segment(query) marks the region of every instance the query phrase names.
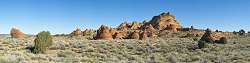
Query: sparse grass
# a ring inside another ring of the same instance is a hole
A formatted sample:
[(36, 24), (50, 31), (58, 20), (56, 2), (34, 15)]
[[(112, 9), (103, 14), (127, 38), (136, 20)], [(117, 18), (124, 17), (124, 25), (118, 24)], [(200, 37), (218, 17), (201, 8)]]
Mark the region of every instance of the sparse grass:
[[(240, 62), (245, 63), (249, 62), (250, 53), (249, 49), (250, 45), (249, 41), (250, 37), (236, 37), (228, 39), (227, 44), (209, 44), (210, 47), (199, 49), (197, 45), (199, 43), (191, 38), (180, 38), (176, 37), (172, 38), (159, 38), (156, 45), (152, 46), (151, 40), (145, 42), (140, 40), (132, 40), (128, 39), (124, 40), (114, 40), (110, 41), (100, 40), (87, 40), (82, 38), (80, 39), (76, 38), (58, 37), (54, 37), (52, 47), (56, 47), (58, 49), (47, 50), (55, 53), (39, 54), (32, 54), (29, 50), (25, 49), (15, 49), (18, 47), (9, 47), (18, 40), (7, 39), (5, 38), (0, 38), (1, 43), (5, 43), (0, 45), (0, 47), (6, 47), (6, 49), (0, 51), (0, 57), (2, 57), (5, 59), (0, 59), (3, 63), (6, 59), (10, 55), (16, 55), (14, 56), (21, 59), (16, 60), (17, 62), (21, 61), (21, 62), (44, 63), (75, 63), (73, 62), (80, 63), (96, 63), (100, 62), (109, 63), (130, 63), (128, 62), (137, 63), (147, 63), (151, 62), (162, 63), (169, 63), (173, 62), (182, 63), (199, 63), (206, 62), (211, 63), (222, 62), (226, 63), (235, 62)], [(32, 41), (35, 38), (30, 37)], [(29, 41), (26, 42), (30, 42), (33, 44), (29, 39)], [(196, 37), (199, 38), (201, 37)]]

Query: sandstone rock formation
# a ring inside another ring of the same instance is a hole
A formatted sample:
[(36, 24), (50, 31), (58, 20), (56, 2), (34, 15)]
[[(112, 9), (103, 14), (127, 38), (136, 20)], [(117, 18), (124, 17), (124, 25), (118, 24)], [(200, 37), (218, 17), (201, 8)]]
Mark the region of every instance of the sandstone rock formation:
[(94, 35), (95, 31), (96, 30), (90, 29), (85, 29), (82, 33), (83, 36), (90, 36)]
[(147, 40), (148, 38), (148, 33), (146, 31), (142, 31), (144, 32), (140, 35), (140, 39), (143, 40)]
[(72, 36), (82, 36), (82, 34), (81, 29), (78, 28), (72, 32), (71, 35)]
[(141, 23), (137, 22), (133, 22), (130, 27), (132, 30), (139, 30), (141, 26)]
[(14, 27), (13, 27), (10, 32), (10, 34), (12, 38), (23, 39), (25, 38), (25, 34), (18, 29)]
[(103, 25), (97, 30), (97, 34), (95, 38), (97, 39), (106, 40), (112, 40), (113, 38), (111, 33), (109, 29), (109, 27)]
[(180, 26), (179, 21), (178, 23), (175, 17), (176, 16), (171, 15), (168, 11), (168, 13), (163, 13), (158, 16), (154, 16), (153, 18), (149, 23), (153, 25), (153, 27), (159, 30), (164, 30), (168, 29), (173, 31), (176, 32), (177, 30), (177, 28), (181, 28), (181, 24)]
[(144, 28), (144, 32), (145, 31), (148, 33), (153, 33), (153, 34), (157, 33), (157, 31), (150, 23), (148, 26), (147, 24)]
[(128, 30), (130, 25), (126, 22), (123, 22), (125, 23), (120, 24), (118, 28), (118, 30), (122, 30), (123, 31)]
[(209, 29), (207, 29), (204, 34), (201, 38), (200, 41), (211, 42), (211, 43), (215, 41), (215, 40), (212, 35), (212, 31)]
[(221, 37), (220, 39), (215, 42), (217, 43), (224, 44), (228, 44), (226, 43), (228, 42), (226, 37)]
[(119, 32), (117, 29), (113, 28), (111, 28), (110, 31), (111, 34), (113, 35)]
[(140, 37), (140, 32), (137, 30), (133, 32), (130, 36), (131, 39), (138, 39), (139, 41)]
[(213, 33), (210, 29), (207, 29), (204, 34), (201, 38), (200, 41), (211, 42), (209, 43), (214, 43), (220, 40), (221, 40), (222, 37), (223, 36), (217, 33)]
[(117, 32), (113, 35), (113, 39), (122, 39), (126, 38), (127, 34), (125, 32), (119, 31)]

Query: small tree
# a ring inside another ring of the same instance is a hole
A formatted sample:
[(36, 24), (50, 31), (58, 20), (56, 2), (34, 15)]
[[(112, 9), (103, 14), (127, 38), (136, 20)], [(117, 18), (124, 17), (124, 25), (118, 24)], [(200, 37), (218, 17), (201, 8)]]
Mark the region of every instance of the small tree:
[(37, 34), (35, 41), (34, 39), (35, 44), (32, 52), (36, 54), (39, 53), (45, 53), (45, 52), (50, 45), (51, 47), (53, 40), (52, 42), (52, 37), (50, 33), (51, 32), (45, 31), (41, 31), (43, 32), (38, 33), (38, 36)]

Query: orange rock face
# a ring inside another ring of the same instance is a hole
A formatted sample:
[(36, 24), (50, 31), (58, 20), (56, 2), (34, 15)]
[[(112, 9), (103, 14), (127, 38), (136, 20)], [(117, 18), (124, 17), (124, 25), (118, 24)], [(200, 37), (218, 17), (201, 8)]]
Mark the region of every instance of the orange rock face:
[(175, 17), (175, 16), (169, 14), (171, 13), (163, 13), (158, 16), (154, 16), (153, 18), (149, 23), (153, 25), (153, 27), (159, 30), (164, 30), (168, 29), (173, 31), (176, 32), (178, 27), (179, 29), (181, 27), (179, 23), (177, 21)]
[(83, 31), (82, 34), (84, 36), (90, 36), (94, 34), (95, 32), (95, 30), (91, 29), (87, 29)]
[(124, 31), (129, 29), (129, 24), (127, 22), (123, 22), (125, 23), (120, 24), (118, 28), (118, 30), (120, 30)]
[(212, 31), (209, 29), (207, 29), (203, 36), (202, 36), (200, 40), (203, 41), (210, 42), (214, 42), (215, 40), (212, 35)]
[(23, 39), (25, 38), (25, 34), (18, 29), (16, 28), (12, 28), (10, 32), (12, 38)]
[(177, 32), (178, 25), (174, 24), (170, 24), (169, 29), (174, 32)]
[(82, 36), (82, 33), (80, 29), (78, 28), (71, 33), (73, 37), (74, 36)]
[(95, 38), (97, 39), (106, 40), (112, 40), (113, 38), (111, 33), (108, 27), (103, 25), (98, 29), (97, 34)]
[(145, 31), (140, 35), (140, 39), (143, 40), (147, 40), (148, 38), (148, 33)]
[(130, 36), (131, 39), (138, 39), (139, 41), (140, 37), (140, 32), (137, 30), (133, 32)]
[(116, 29), (112, 28), (111, 30), (110, 28), (110, 33), (113, 35), (117, 33), (118, 33), (120, 32)]
[(130, 28), (133, 30), (139, 30), (141, 26), (142, 25), (138, 22), (134, 22), (132, 23)]
[(127, 34), (125, 32), (119, 31), (117, 32), (113, 35), (114, 40), (115, 39), (122, 39), (126, 38)]
[(156, 33), (157, 31), (150, 23), (148, 26), (147, 24), (144, 28), (144, 32), (145, 31), (148, 33)]

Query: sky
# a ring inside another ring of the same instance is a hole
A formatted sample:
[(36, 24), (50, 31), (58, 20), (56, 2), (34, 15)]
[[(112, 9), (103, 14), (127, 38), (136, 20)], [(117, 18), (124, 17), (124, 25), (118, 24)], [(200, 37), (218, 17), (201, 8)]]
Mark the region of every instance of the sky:
[(208, 28), (221, 30), (224, 31), (237, 31), (240, 29), (245, 29), (246, 31), (250, 31), (250, 0), (0, 0), (0, 34), (8, 34), (12, 27), (17, 27), (23, 32), (27, 34), (36, 34), (42, 31), (49, 31), (53, 34), (69, 33), (77, 28), (85, 29), (89, 28), (98, 29), (101, 24), (106, 25), (112, 27), (117, 27), (121, 23), (126, 21), (128, 22), (137, 21), (141, 22), (145, 20), (151, 20), (153, 16), (158, 15), (163, 12), (169, 12), (176, 16), (177, 20), (180, 22), (183, 27), (188, 27), (193, 26), (196, 28), (204, 29)]

